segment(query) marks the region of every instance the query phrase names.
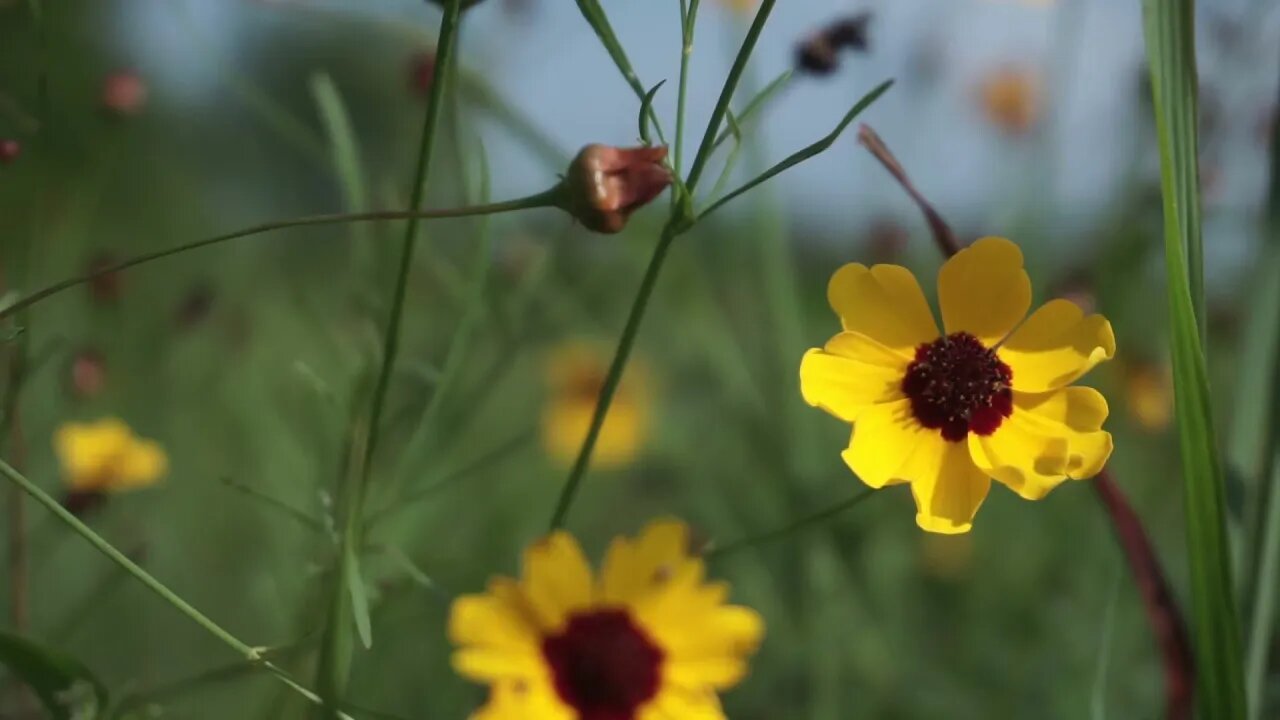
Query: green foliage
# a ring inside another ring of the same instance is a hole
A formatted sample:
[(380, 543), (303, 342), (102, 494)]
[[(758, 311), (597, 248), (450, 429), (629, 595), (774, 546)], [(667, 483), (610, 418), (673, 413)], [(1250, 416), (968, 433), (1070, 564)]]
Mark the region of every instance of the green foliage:
[(0, 632), (0, 663), (30, 688), (53, 720), (97, 720), (107, 709), (108, 693), (104, 685), (84, 666), (70, 657), (41, 646), (25, 638), (6, 632)]

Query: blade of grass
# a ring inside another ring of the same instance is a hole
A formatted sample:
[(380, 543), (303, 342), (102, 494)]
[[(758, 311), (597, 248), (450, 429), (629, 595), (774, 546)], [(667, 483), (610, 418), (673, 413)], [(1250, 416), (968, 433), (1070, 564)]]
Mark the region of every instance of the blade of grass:
[(887, 80), (875, 88), (856, 103), (828, 135), (786, 158), (758, 176), (714, 203), (699, 214), (699, 218), (703, 219), (741, 195), (793, 167), (829, 149), (857, 116), (892, 86), (894, 80)]
[[(355, 212), (365, 211), (369, 205), (359, 145), (350, 117), (337, 85), (328, 73), (315, 73), (310, 79), (310, 89), (327, 137), (332, 161), (344, 198), (344, 202), (348, 211)], [(352, 239), (357, 242), (365, 241), (367, 234), (365, 225), (351, 225)]]
[(682, 44), (677, 105), (677, 120), (673, 167), (675, 175), (680, 176), (683, 170), (683, 158), (689, 70), (691, 61), (697, 16), (701, 0), (680, 0), (680, 8), (682, 36)]
[(1257, 424), (1263, 429), (1259, 434), (1263, 440), (1257, 451), (1263, 454), (1257, 464), (1255, 497), (1261, 510), (1259, 527), (1252, 533), (1251, 556), (1256, 558), (1256, 570), (1249, 585), (1250, 613), (1246, 653), (1246, 690), (1251, 720), (1259, 720), (1264, 712), (1266, 679), (1280, 585), (1280, 449), (1280, 373), (1280, 284), (1274, 281), (1280, 272), (1280, 121), (1274, 121), (1271, 138), (1271, 167), (1270, 188), (1264, 232), (1268, 235), (1259, 275), (1261, 292), (1255, 295), (1254, 312), (1264, 323), (1248, 341), (1246, 360), (1254, 356), (1266, 359), (1256, 364), (1269, 366), (1266, 375), (1242, 378), (1242, 396), (1270, 399), (1270, 406)]
[[(97, 550), (131, 575), (165, 602), (187, 617), (215, 638), (264, 670), (314, 704), (322, 703), (318, 695), (300, 684), (281, 669), (263, 657), (262, 651), (243, 642), (201, 612), (125, 555), (68, 511), (57, 501), (4, 461), (0, 459), (0, 473), (16, 485)], [(352, 720), (349, 716), (342, 714), (343, 720)]]
[[(789, 69), (782, 73), (769, 83), (736, 114), (736, 119), (739, 126), (746, 125), (789, 85), (794, 76), (794, 72)], [(735, 134), (734, 128), (732, 126), (723, 130), (713, 146), (713, 151), (720, 148), (727, 140)]]
[[(638, 99), (643, 100), (647, 92), (647, 88), (637, 75), (621, 43), (614, 32), (605, 12), (598, 0), (575, 0), (580, 12), (594, 31), (624, 79), (632, 89)], [(659, 120), (656, 114), (651, 111), (651, 120), (658, 134), (660, 141), (665, 144), (666, 140)]]
[(222, 484), (248, 498), (290, 519), (309, 530), (323, 535), (327, 534), (326, 524), (319, 519), (300, 509), (282, 500), (269, 495), (254, 487), (230, 478), (222, 478)]
[(1103, 616), (1103, 620), (1100, 632), (1101, 638), (1099, 644), (1097, 667), (1090, 694), (1090, 720), (1106, 720), (1107, 690), (1113, 641), (1115, 630), (1115, 620), (1119, 603), (1122, 574), (1117, 572), (1112, 582)]
[[(403, 313), (418, 234), (418, 219), (407, 221), (401, 245), (398, 270), (384, 331), (381, 361), (365, 421), (354, 423), (364, 434), (354, 436), (352, 447), (356, 466), (346, 498), (346, 520), (337, 572), (333, 579), (325, 656), (321, 666), (326, 718), (335, 717), (344, 698), (352, 657), (352, 647), (347, 637), (348, 609), (352, 613), (366, 649), (372, 641), (367, 602), (363, 593), (364, 580), (359, 568), (359, 551), (363, 544), (365, 505), (380, 437), (380, 425), (399, 349)], [(448, 0), (438, 34), (436, 59), (429, 100), (424, 116), (410, 195), (411, 207), (417, 209), (423, 206), (435, 146), (436, 132), (443, 109), (446, 84), (453, 76), (451, 72), (461, 11), (461, 0)]]
[(1160, 151), (1164, 214), (1164, 237), (1176, 405), (1185, 492), (1184, 498), (1192, 590), (1197, 679), (1197, 703), (1204, 717), (1216, 720), (1241, 720), (1246, 714), (1239, 630), (1225, 523), (1225, 481), (1214, 430), (1205, 351), (1205, 318), (1203, 310), (1203, 257), (1199, 210), (1200, 203), (1196, 127), (1198, 77), (1195, 57), (1193, 0), (1144, 0), (1144, 27)]
[(761, 34), (768, 21), (777, 0), (762, 0), (759, 8), (743, 42), (722, 88), (719, 98), (714, 108), (685, 184), (689, 194), (694, 192), (709, 160), (730, 104)]

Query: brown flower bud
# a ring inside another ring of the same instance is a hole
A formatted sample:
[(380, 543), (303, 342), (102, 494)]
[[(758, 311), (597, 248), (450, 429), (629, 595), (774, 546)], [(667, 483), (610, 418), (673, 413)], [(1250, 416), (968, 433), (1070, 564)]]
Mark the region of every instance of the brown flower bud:
[(105, 78), (102, 88), (102, 105), (110, 113), (121, 117), (134, 115), (141, 111), (145, 105), (148, 97), (148, 87), (140, 77), (132, 72), (123, 71), (111, 74)]
[(98, 396), (106, 385), (107, 375), (105, 360), (100, 353), (92, 349), (85, 349), (76, 354), (72, 361), (69, 372), (71, 392), (78, 398), (87, 399)]
[(115, 254), (109, 251), (101, 251), (94, 256), (89, 263), (88, 269), (94, 276), (87, 284), (90, 296), (95, 303), (103, 305), (108, 305), (116, 303), (122, 294), (122, 281), (121, 274), (117, 271), (107, 271), (120, 261)]
[(21, 154), (21, 145), (17, 140), (11, 139), (0, 139), (0, 164), (7, 164), (13, 162)]
[(672, 182), (671, 172), (662, 164), (668, 154), (666, 146), (623, 148), (593, 144), (585, 147), (574, 160), (563, 183), (560, 206), (593, 231), (603, 233), (617, 233), (623, 229), (631, 213), (650, 202), (663, 192)]

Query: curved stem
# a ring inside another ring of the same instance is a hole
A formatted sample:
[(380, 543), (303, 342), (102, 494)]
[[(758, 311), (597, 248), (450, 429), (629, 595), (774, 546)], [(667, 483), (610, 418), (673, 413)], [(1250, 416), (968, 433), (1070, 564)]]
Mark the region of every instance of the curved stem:
[(238, 239), (291, 228), (363, 222), (457, 218), (502, 213), (534, 208), (554, 206), (555, 190), (549, 190), (531, 196), (503, 202), (469, 207), (438, 210), (385, 211), (316, 215), (264, 223), (170, 248), (145, 254), (75, 277), (58, 282), (22, 297), (0, 310), (0, 321), (47, 298), (100, 277), (182, 253)]
[(858, 505), (875, 494), (872, 488), (864, 488), (860, 493), (839, 503), (806, 516), (797, 519), (779, 528), (735, 541), (719, 547), (712, 546), (702, 554), (707, 561), (718, 559), (730, 554), (786, 537), (796, 532), (830, 519)]
[(550, 525), (552, 531), (562, 527), (570, 507), (580, 486), (622, 375), (629, 358), (638, 331), (666, 257), (677, 234), (674, 225), (668, 225), (663, 231), (656, 246), (632, 306), (618, 346), (601, 390), (588, 432), (573, 467), (560, 495)]

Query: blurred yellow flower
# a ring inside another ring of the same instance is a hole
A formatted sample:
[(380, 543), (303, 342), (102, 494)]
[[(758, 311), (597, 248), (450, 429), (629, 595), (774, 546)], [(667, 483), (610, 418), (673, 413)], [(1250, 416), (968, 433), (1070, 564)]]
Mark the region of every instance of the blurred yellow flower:
[(74, 493), (102, 493), (142, 489), (155, 483), (167, 472), (168, 458), (162, 447), (154, 441), (137, 437), (125, 423), (115, 418), (106, 418), (90, 423), (66, 423), (59, 427), (54, 436), (54, 448), (61, 464), (66, 482)]
[(759, 3), (759, 0), (719, 0), (720, 4), (732, 11), (742, 13), (746, 13), (755, 10)]
[[(608, 369), (608, 358), (597, 346), (573, 340), (558, 346), (546, 358), (546, 374), (550, 397), (544, 409), (541, 423), (544, 448), (553, 459), (567, 466), (575, 460), (588, 431)], [(634, 460), (647, 437), (649, 414), (646, 373), (643, 366), (633, 361), (624, 374), (596, 443), (592, 462), (599, 468), (615, 468), (624, 466)]]
[(1033, 71), (1022, 68), (1004, 67), (991, 72), (980, 82), (979, 93), (981, 104), (988, 121), (1003, 131), (1015, 135), (1023, 135), (1030, 131), (1039, 119), (1042, 107), (1040, 76)]
[(805, 354), (799, 371), (803, 396), (808, 403), (854, 425), (851, 441), (842, 458), (870, 488), (909, 482), (917, 505), (917, 523), (925, 531), (947, 533), (967, 533), (994, 477), (1027, 500), (1041, 499), (1064, 480), (1090, 478), (1102, 469), (1112, 450), (1112, 436), (1101, 429), (1109, 411), (1104, 397), (1092, 388), (1068, 386), (1100, 362), (1114, 357), (1115, 341), (1110, 324), (1100, 315), (1085, 316), (1077, 306), (1065, 300), (1052, 300), (1027, 318), (1032, 291), (1019, 247), (1006, 239), (988, 236), (950, 258), (939, 271), (938, 292), (946, 335), (941, 335), (915, 276), (901, 266), (848, 264), (837, 271), (830, 281), (827, 298), (845, 328), (823, 347)]
[(491, 687), (489, 702), (471, 717), (475, 720), (724, 720), (717, 693), (738, 683), (747, 673), (747, 661), (763, 637), (763, 621), (752, 609), (726, 604), (727, 584), (704, 582), (704, 561), (690, 554), (687, 526), (672, 520), (652, 522), (637, 539), (615, 538), (597, 579), (577, 542), (565, 532), (556, 532), (530, 547), (524, 554), (523, 579), (492, 578), (487, 593), (460, 597), (452, 606), (448, 630), (451, 641), (458, 646), (452, 662), (459, 674)]
[(1173, 416), (1173, 394), (1172, 381), (1167, 367), (1163, 368), (1149, 364), (1141, 364), (1127, 369), (1125, 383), (1125, 391), (1128, 410), (1141, 427), (1152, 432), (1162, 431), (1169, 425)]

